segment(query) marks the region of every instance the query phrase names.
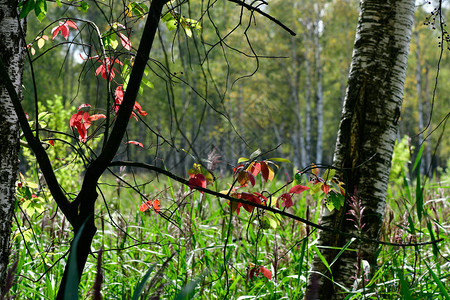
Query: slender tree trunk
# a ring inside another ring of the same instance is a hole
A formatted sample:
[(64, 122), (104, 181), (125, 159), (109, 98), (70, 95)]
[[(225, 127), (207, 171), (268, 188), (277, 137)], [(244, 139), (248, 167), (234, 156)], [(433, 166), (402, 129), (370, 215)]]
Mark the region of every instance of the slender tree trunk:
[[(430, 96), (431, 95), (430, 91), (430, 87), (429, 82), (430, 84), (429, 75), (429, 68), (427, 64), (425, 67), (424, 79), (425, 77), (425, 100), (426, 110), (427, 112), (425, 116), (426, 116), (427, 123), (430, 116), (431, 109)], [(431, 175), (433, 171), (432, 162), (431, 148), (430, 143), (427, 143), (427, 144), (424, 150), (425, 152), (425, 165), (427, 165), (431, 167)], [(429, 133), (431, 129), (429, 128), (428, 127), (427, 134)]]
[(316, 80), (317, 80), (316, 84), (317, 88), (316, 95), (316, 105), (317, 127), (316, 153), (316, 163), (322, 163), (322, 148), (323, 126), (323, 99), (322, 76), (321, 49), (320, 40), (320, 30), (319, 28), (321, 20), (321, 9), (317, 3), (315, 3), (316, 18), (314, 22), (314, 30), (313, 34), (314, 36), (313, 40), (314, 42), (315, 56), (317, 77)]
[(309, 53), (310, 51), (308, 45), (306, 45), (307, 38), (305, 38), (306, 34), (304, 35), (305, 51), (305, 63), (306, 75), (305, 98), (306, 105), (305, 120), (305, 148), (306, 154), (305, 156), (306, 162), (310, 162), (312, 158), (311, 153), (311, 67), (309, 57)]
[[(424, 128), (423, 115), (422, 92), (422, 69), (420, 59), (420, 43), (418, 31), (415, 31), (414, 34), (416, 41), (415, 58), (416, 56), (416, 90), (417, 94), (418, 124), (418, 129), (420, 133)], [(422, 175), (426, 172), (427, 162), (425, 161), (420, 165), (421, 171), (420, 169)], [(418, 137), (418, 145), (420, 148), (420, 143), (422, 143), (424, 137), (422, 133)]]
[[(11, 231), (11, 226), (14, 209), (15, 184), (18, 167), (19, 135), (19, 127), (18, 119), (8, 92), (6, 91), (5, 84), (6, 79), (2, 77), (0, 80), (0, 293), (2, 293), (4, 287), (6, 271), (9, 259), (9, 243)], [(20, 26), (25, 30), (25, 23), (24, 19), (19, 25), (16, 8), (16, 1), (6, 0), (0, 0), (0, 59), (5, 66), (19, 96), (22, 100), (22, 94), (21, 89), (25, 49), (25, 45), (20, 33)]]
[[(365, 225), (363, 236), (370, 238), (378, 238), (384, 214), (386, 193), (395, 138), (401, 109), (409, 46), (414, 13), (414, 0), (394, 0), (388, 1), (362, 0), (347, 91), (334, 156), (334, 165), (345, 170), (340, 176), (342, 181), (346, 182), (347, 197), (353, 194), (360, 198), (365, 211), (362, 220)], [(357, 257), (354, 251), (346, 251), (332, 267), (332, 274), (329, 273), (319, 258), (315, 257), (305, 299), (339, 299), (347, 297), (346, 292), (327, 278), (333, 277), (334, 281), (350, 290), (362, 287), (354, 285), (361, 277), (355, 279)], [(354, 224), (347, 220), (348, 204), (339, 211), (329, 212), (324, 206), (321, 224), (341, 231), (355, 233)], [(329, 263), (334, 259), (339, 251), (319, 246), (341, 247), (349, 240), (340, 235), (321, 232), (318, 245), (322, 254)], [(367, 260), (372, 266), (376, 264), (376, 251), (379, 246), (375, 244), (357, 243), (361, 249), (360, 260)]]

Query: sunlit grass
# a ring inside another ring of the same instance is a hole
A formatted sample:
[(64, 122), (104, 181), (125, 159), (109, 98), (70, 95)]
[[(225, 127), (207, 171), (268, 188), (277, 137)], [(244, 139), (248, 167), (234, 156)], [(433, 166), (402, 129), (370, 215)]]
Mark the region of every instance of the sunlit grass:
[[(289, 220), (282, 220), (276, 229), (262, 230), (255, 219), (248, 224), (249, 214), (243, 209), (238, 217), (235, 213), (230, 219), (228, 206), (225, 200), (210, 196), (169, 181), (155, 181), (148, 173), (134, 176), (126, 175), (126, 179), (141, 190), (149, 199), (158, 198), (162, 207), (159, 215), (150, 209), (143, 213), (138, 210), (144, 200), (140, 195), (122, 185), (119, 189), (117, 180), (111, 176), (104, 177), (100, 187), (102, 196), (98, 199), (96, 223), (98, 230), (92, 245), (92, 255), (88, 260), (79, 290), (80, 299), (91, 299), (97, 270), (96, 259), (99, 249), (103, 250), (101, 269), (103, 273), (102, 292), (104, 299), (131, 299), (143, 280), (142, 299), (157, 297), (170, 300), (185, 294), (198, 299), (300, 299), (304, 296), (310, 264), (314, 253), (310, 246), (315, 244), (317, 235), (314, 231), (306, 238), (306, 227), (301, 223)], [(427, 184), (424, 194), (424, 200), (435, 237), (446, 239), (439, 244), (437, 256), (431, 246), (413, 247), (380, 247), (376, 272), (363, 288), (349, 293), (348, 298), (387, 299), (411, 298), (426, 299), (447, 299), (445, 294), (449, 280), (449, 256), (448, 219), (450, 215), (448, 189), (434, 182)], [(49, 201), (43, 214), (34, 214), (29, 221), (18, 207), (13, 235), (11, 263), (18, 261), (16, 281), (9, 293), (19, 299), (54, 299), (63, 273), (72, 233), (61, 213)], [(383, 236), (385, 240), (407, 242), (431, 240), (425, 218), (419, 223), (414, 206), (414, 199), (406, 199), (404, 186), (396, 186), (396, 194), (403, 195), (389, 201)], [(310, 206), (310, 221), (318, 222), (319, 213), (317, 206), (321, 199), (306, 194), (296, 199), (292, 212), (305, 218), (306, 206)], [(250, 280), (247, 273), (253, 265), (263, 266), (273, 273), (271, 281), (261, 275)], [(277, 182), (271, 190), (284, 184)], [(143, 277), (150, 268), (148, 279)], [(415, 236), (411, 232), (411, 228), (415, 229)]]

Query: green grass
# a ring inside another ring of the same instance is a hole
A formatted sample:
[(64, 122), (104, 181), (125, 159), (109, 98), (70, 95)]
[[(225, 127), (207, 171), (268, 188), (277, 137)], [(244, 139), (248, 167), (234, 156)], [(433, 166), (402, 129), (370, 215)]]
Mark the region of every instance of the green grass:
[[(92, 299), (94, 282), (97, 274), (96, 259), (99, 250), (103, 249), (101, 269), (104, 277), (101, 290), (104, 299), (135, 299), (139, 293), (142, 300), (158, 296), (163, 299), (301, 299), (304, 294), (317, 236), (315, 231), (307, 238), (304, 224), (283, 219), (277, 229), (261, 230), (256, 220), (248, 223), (249, 214), (242, 209), (239, 216), (229, 214), (227, 201), (191, 190), (172, 182), (146, 182), (151, 175), (141, 174), (131, 180), (145, 194), (159, 199), (162, 206), (160, 215), (152, 211), (138, 212), (139, 205), (143, 202), (138, 194), (124, 187), (118, 189), (115, 179), (110, 176), (105, 177), (100, 187), (104, 198), (98, 200), (96, 222), (98, 230), (92, 245), (92, 254), (87, 263), (80, 284), (79, 299)], [(410, 242), (444, 238), (437, 248), (430, 246), (416, 247), (380, 247), (377, 270), (364, 287), (347, 294), (350, 299), (393, 299), (448, 299), (450, 245), (448, 236), (450, 212), (448, 189), (435, 182), (426, 183), (423, 196), (424, 208), (421, 212), (421, 220), (417, 215), (415, 195), (409, 195), (407, 191), (416, 191), (405, 180), (405, 185), (392, 187), (383, 230), (383, 238), (388, 241)], [(15, 282), (9, 293), (18, 299), (54, 299), (68, 258), (67, 252), (73, 235), (68, 223), (49, 199), (44, 212), (27, 217), (18, 207), (12, 237), (11, 264), (18, 259)], [(310, 221), (318, 222), (320, 199), (310, 195), (295, 198), (293, 213), (304, 218), (307, 204), (310, 208)], [(252, 265), (265, 266), (273, 275), (271, 281), (261, 275), (250, 281), (247, 274)]]

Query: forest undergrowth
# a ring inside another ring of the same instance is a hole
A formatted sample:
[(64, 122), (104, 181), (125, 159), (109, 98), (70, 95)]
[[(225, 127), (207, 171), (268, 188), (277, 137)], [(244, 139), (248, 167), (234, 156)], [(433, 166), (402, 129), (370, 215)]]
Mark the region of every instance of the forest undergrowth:
[[(96, 221), (98, 230), (79, 290), (79, 299), (121, 299), (198, 299), (301, 299), (304, 295), (313, 254), (320, 253), (316, 244), (318, 234), (317, 230), (300, 222), (281, 217), (276, 219), (276, 226), (265, 226), (260, 221), (258, 209), (251, 214), (231, 214), (227, 201), (189, 188), (166, 178), (154, 179), (154, 175), (145, 173), (134, 174), (122, 169), (121, 178), (127, 178), (146, 195), (159, 201), (157, 209), (142, 209), (143, 202), (138, 194), (111, 175), (104, 177), (100, 185)], [(439, 178), (423, 180), (399, 176), (391, 182), (381, 240), (389, 242), (406, 244), (444, 239), (437, 244), (412, 247), (380, 246), (377, 265), (369, 276), (370, 265), (361, 257), (355, 267), (355, 287), (347, 287), (347, 299), (448, 299), (450, 246), (449, 234), (450, 202), (449, 198), (450, 176), (445, 174)], [(13, 299), (54, 299), (66, 264), (72, 234), (67, 222), (47, 193), (33, 181), (39, 175), (30, 173), (27, 177), (21, 175), (18, 183), (16, 213), (12, 237), (11, 262), (8, 275), (9, 297)], [(323, 194), (306, 192), (293, 198), (293, 206), (287, 209), (290, 213), (318, 223)], [(285, 184), (280, 176), (266, 184), (258, 176), (256, 184), (268, 190), (277, 190)], [(345, 251), (359, 251), (352, 245), (356, 238), (350, 238), (338, 255)], [(215, 185), (217, 192), (228, 187)], [(423, 209), (417, 209), (417, 203), (423, 203)], [(334, 262), (324, 261), (330, 267)]]

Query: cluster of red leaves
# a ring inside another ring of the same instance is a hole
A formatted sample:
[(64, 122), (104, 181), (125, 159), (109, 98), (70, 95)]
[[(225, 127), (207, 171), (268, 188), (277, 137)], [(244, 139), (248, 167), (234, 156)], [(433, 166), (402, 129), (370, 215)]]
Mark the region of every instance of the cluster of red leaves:
[(259, 162), (253, 162), (247, 167), (243, 164), (238, 165), (237, 167), (233, 168), (233, 174), (239, 184), (243, 187), (247, 186), (249, 182), (253, 187), (255, 184), (255, 178), (260, 172), (262, 177), (266, 181), (272, 181), (274, 177), (274, 172), (273, 170), (266, 161), (261, 161)]
[[(319, 176), (319, 170), (313, 163), (312, 165), (311, 174), (312, 176), (309, 183), (315, 185), (320, 185), (320, 188), (324, 193), (327, 196), (331, 189), (332, 190), (330, 185), (328, 184), (333, 181), (333, 176), (334, 178), (335, 171), (331, 169), (328, 169), (323, 176), (323, 178)], [(344, 196), (345, 196), (345, 189), (343, 188), (343, 184), (342, 182), (338, 182), (338, 189), (340, 193)], [(338, 192), (336, 188), (335, 192)]]
[(253, 280), (254, 277), (259, 275), (260, 274), (261, 274), (269, 280), (271, 280), (272, 276), (272, 273), (266, 268), (262, 266), (253, 266), (247, 270), (247, 277), (249, 280)]
[(96, 70), (95, 75), (98, 76), (98, 74), (101, 74), (102, 78), (106, 80), (109, 78), (109, 80), (112, 80), (115, 76), (115, 72), (119, 71), (114, 67), (114, 63), (118, 63), (119, 65), (123, 65), (123, 63), (119, 61), (120, 60), (114, 58), (106, 57), (105, 59), (101, 60), (97, 60), (102, 63)]
[[(115, 103), (114, 107), (116, 115), (116, 117), (119, 109), (119, 108), (123, 101), (124, 94), (123, 85), (118, 85), (115, 91)], [(143, 110), (140, 104), (136, 101), (135, 100), (134, 109), (135, 110), (136, 110), (138, 114), (142, 116), (146, 116), (147, 114), (147, 112)], [(137, 121), (138, 119), (135, 112), (132, 112), (131, 117), (129, 118), (134, 117)]]
[(66, 20), (65, 22), (59, 22), (59, 25), (53, 28), (51, 32), (52, 34), (52, 39), (53, 41), (58, 34), (60, 32), (63, 37), (67, 40), (69, 35), (69, 27), (71, 27), (76, 30), (77, 30), (77, 26), (74, 22), (70, 20)]
[(281, 200), (281, 204), (285, 206), (287, 208), (293, 207), (292, 194), (300, 194), (306, 190), (307, 190), (310, 188), (305, 186), (299, 185), (294, 185), (287, 193), (283, 193), (277, 200), (276, 204), (277, 208), (279, 208), (279, 204)]
[(78, 107), (77, 112), (78, 113), (73, 114), (71, 118), (70, 119), (70, 127), (73, 131), (73, 129), (77, 129), (79, 136), (79, 140), (82, 142), (86, 142), (87, 138), (87, 129), (91, 126), (91, 122), (100, 119), (106, 118), (106, 116), (102, 114), (89, 115), (89, 112), (83, 109), (88, 108), (92, 106), (88, 104), (83, 104)]
[(155, 213), (155, 214), (159, 213), (161, 207), (160, 202), (159, 200), (155, 199), (154, 200), (150, 200), (142, 204), (139, 209), (140, 212), (144, 212), (149, 209), (152, 208), (154, 209)]

